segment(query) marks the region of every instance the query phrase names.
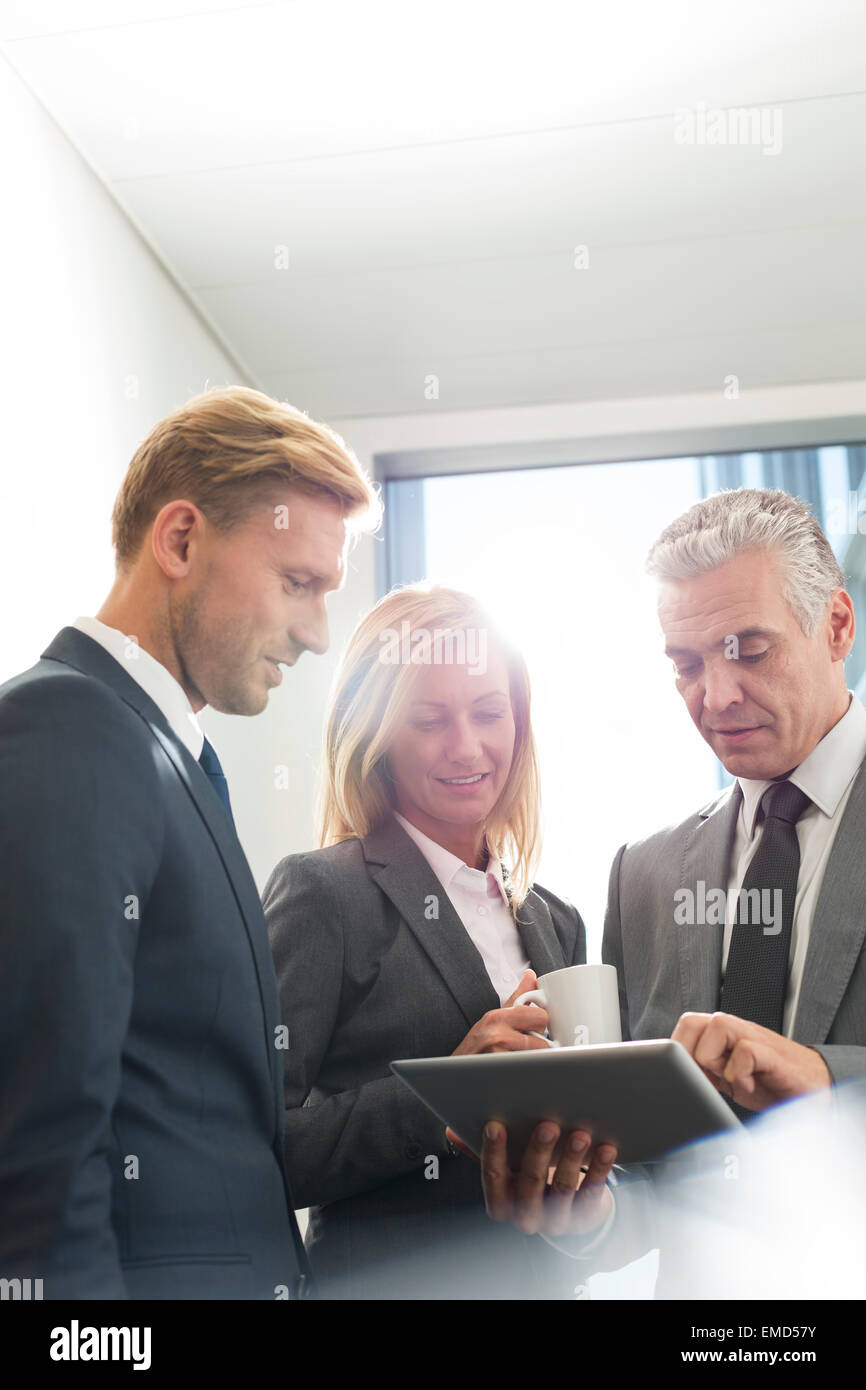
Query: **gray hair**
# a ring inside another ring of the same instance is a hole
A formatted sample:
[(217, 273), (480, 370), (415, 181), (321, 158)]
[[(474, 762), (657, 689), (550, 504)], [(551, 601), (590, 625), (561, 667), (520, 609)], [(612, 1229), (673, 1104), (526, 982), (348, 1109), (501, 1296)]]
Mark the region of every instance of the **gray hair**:
[(814, 635), (836, 588), (844, 587), (844, 575), (820, 525), (804, 502), (781, 490), (736, 489), (720, 492), (700, 501), (664, 529), (651, 548), (646, 563), (648, 573), (661, 580), (683, 580), (716, 568), (743, 552), (751, 549), (778, 550), (786, 574), (782, 590), (807, 638)]

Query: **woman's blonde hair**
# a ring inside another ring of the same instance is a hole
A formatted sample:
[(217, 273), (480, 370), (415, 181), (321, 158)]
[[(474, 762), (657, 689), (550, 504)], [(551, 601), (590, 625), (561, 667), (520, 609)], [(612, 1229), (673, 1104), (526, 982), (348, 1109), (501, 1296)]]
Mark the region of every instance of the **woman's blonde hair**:
[[(516, 737), (508, 777), (484, 830), (488, 851), (503, 861), (509, 872), (506, 880), (513, 910), (520, 907), (532, 885), (540, 853), (540, 816), (537, 756), (531, 724), (529, 675), (521, 654), (495, 632), (489, 617), (473, 597), (450, 588), (420, 582), (388, 593), (360, 622), (349, 640), (334, 680), (326, 725), (324, 759), (320, 774), (317, 821), (320, 848), (353, 837), (364, 838), (385, 821), (393, 809), (393, 786), (386, 757), (422, 662), (406, 658), (407, 652), (419, 652), (423, 634), (428, 634), (428, 653), (451, 645), (450, 650), (468, 649), (467, 633), (483, 634), (484, 644), (495, 643), (506, 660)], [(395, 645), (402, 647), (402, 657), (395, 659)]]
[(289, 486), (305, 492), (334, 498), (356, 530), (370, 530), (379, 522), (380, 500), (358, 461), (338, 434), (295, 408), (254, 389), (234, 386), (208, 391), (193, 398), (155, 425), (133, 456), (115, 502), (112, 517), (113, 540), (118, 568), (125, 569), (134, 561), (148, 529), (164, 504), (183, 497), (197, 505), (217, 531), (227, 532), (244, 523), (255, 508)]

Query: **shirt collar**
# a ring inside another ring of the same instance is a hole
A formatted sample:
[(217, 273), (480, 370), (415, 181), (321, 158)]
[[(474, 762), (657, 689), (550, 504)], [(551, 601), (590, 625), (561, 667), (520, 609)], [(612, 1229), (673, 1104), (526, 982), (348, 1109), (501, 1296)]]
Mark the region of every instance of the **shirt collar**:
[(497, 857), (489, 855), (487, 870), (478, 870), (470, 867), (462, 860), (422, 832), (395, 810), (394, 817), (418, 846), (435, 875), (446, 890), (459, 874), (464, 886), (476, 888), (486, 887), (492, 879), (503, 902), (508, 903), (500, 862)]
[(179, 683), (159, 661), (137, 644), (134, 637), (128, 636), (94, 618), (85, 616), (76, 619), (72, 626), (83, 632), (101, 645), (145, 691), (159, 708), (176, 735), (196, 760), (200, 757), (204, 742), (204, 735), (185, 692)]
[[(790, 776), (788, 780), (801, 789), (826, 816), (832, 817), (866, 755), (866, 710), (856, 694), (849, 692), (850, 702), (845, 715), (836, 723)], [(743, 797), (743, 815), (748, 838), (753, 837), (760, 800), (772, 781), (738, 778)]]

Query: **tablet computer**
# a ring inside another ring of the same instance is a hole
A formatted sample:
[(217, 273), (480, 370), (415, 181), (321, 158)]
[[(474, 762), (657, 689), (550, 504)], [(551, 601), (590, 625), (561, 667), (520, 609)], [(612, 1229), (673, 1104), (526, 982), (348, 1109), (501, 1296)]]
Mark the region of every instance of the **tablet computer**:
[(666, 1039), (513, 1052), (393, 1061), (390, 1069), (480, 1157), (484, 1124), (491, 1118), (502, 1122), (508, 1130), (510, 1165), (518, 1168), (533, 1128), (545, 1118), (556, 1122), (564, 1132), (577, 1128), (588, 1130), (596, 1143), (609, 1142), (616, 1146), (620, 1165), (652, 1162), (689, 1143), (724, 1130), (742, 1131), (743, 1126), (681, 1043)]

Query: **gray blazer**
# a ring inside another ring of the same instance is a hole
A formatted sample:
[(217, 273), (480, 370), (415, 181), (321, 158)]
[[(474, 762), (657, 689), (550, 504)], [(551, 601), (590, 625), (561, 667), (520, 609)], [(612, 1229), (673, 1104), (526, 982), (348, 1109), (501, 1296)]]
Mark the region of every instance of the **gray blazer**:
[[(420, 850), (397, 822), (391, 819), (369, 837), (282, 859), (271, 876), (263, 897), (285, 1021), (291, 1030), (285, 1055), (286, 1157), (298, 1205), (312, 1207), (307, 1243), (323, 1294), (334, 1297), (551, 1297), (550, 1272), (558, 1257), (540, 1241), (489, 1221), (484, 1213), (478, 1165), (472, 1160), (450, 1154), (442, 1124), (388, 1069), (391, 1059), (450, 1054), (482, 1015), (501, 1006), (480, 955)], [(519, 911), (519, 932), (531, 965), (540, 974), (585, 961), (585, 927), (575, 908), (536, 885)], [(563, 1295), (574, 1292), (575, 1266), (563, 1261)]]
[[(719, 1005), (724, 927), (680, 925), (674, 923), (675, 890), (695, 887), (700, 879), (709, 887), (725, 888), (742, 795), (736, 783), (682, 824), (620, 849), (612, 865), (602, 958), (618, 970), (623, 1038), (643, 1039), (669, 1036), (683, 1011), (713, 1012)], [(794, 1040), (817, 1048), (836, 1082), (866, 1076), (866, 873), (866, 763), (864, 759), (834, 841), (814, 913), (800, 996), (792, 1034)]]

